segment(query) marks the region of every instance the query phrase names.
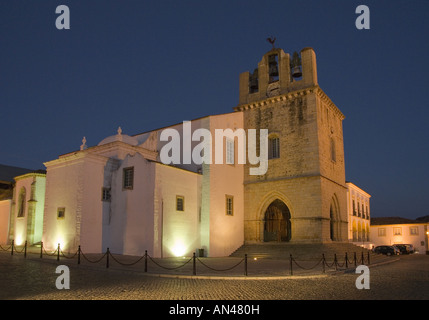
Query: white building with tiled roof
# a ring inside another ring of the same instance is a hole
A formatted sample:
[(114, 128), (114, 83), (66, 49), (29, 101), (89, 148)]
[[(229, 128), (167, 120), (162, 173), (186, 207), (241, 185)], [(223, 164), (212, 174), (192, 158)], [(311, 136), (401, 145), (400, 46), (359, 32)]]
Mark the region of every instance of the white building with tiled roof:
[(424, 254), (428, 251), (428, 231), (429, 222), (427, 222), (398, 217), (379, 217), (375, 218), (371, 218), (370, 239), (374, 246), (384, 245), (405, 244), (412, 244), (417, 252)]

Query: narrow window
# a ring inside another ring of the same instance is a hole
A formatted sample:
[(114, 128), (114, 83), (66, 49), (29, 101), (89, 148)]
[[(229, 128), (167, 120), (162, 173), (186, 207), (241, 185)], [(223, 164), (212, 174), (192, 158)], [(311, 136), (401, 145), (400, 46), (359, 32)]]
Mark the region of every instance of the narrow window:
[(335, 143), (333, 138), (331, 138), (330, 141), (330, 146), (331, 160), (335, 162), (336, 160), (336, 154)]
[(19, 194), (18, 203), (18, 212), (17, 217), (24, 217), (25, 212), (26, 194), (26, 189), (23, 187), (22, 187)]
[(274, 138), (269, 138), (269, 159), (273, 159), (278, 158), (280, 157), (280, 153), (279, 138), (277, 137), (272, 137)]
[(233, 214), (233, 196), (229, 195), (226, 195), (226, 215), (228, 215), (232, 216)]
[(134, 171), (134, 167), (123, 168), (123, 189), (133, 189)]
[(353, 216), (356, 216), (356, 209), (355, 204), (355, 200), (353, 200)]
[(65, 207), (59, 207), (57, 210), (57, 219), (64, 219), (65, 217)]
[(111, 199), (111, 189), (109, 188), (103, 187), (102, 190), (102, 201), (110, 201)]
[(184, 197), (182, 196), (176, 196), (176, 211), (184, 211)]
[(226, 163), (229, 164), (234, 164), (234, 140), (226, 138)]

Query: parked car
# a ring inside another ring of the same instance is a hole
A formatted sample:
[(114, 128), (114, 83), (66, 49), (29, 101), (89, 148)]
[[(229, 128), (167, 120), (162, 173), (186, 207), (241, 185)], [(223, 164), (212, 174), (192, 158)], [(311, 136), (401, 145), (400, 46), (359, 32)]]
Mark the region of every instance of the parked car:
[(407, 245), (401, 244), (396, 244), (392, 246), (396, 247), (400, 252), (400, 254), (407, 254), (411, 253), (409, 251), (409, 247), (405, 246)]
[(409, 253), (415, 253), (415, 250), (413, 245), (411, 244), (405, 244), (405, 245), (408, 249)]
[(398, 248), (399, 249), (401, 254), (411, 254), (415, 252), (413, 245), (409, 244), (395, 244), (394, 246)]
[(400, 253), (399, 249), (393, 246), (390, 246), (384, 245), (382, 246), (378, 246), (374, 248), (374, 252), (377, 253), (388, 255), (388, 256), (393, 255), (399, 255)]

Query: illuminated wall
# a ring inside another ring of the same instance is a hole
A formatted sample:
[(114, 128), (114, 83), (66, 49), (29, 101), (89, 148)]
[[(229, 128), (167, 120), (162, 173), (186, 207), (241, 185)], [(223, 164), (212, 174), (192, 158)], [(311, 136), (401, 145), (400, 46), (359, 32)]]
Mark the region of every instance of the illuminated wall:
[[(191, 197), (192, 203), (185, 199), (187, 209), (192, 205), (192, 212), (188, 211), (181, 215), (174, 214), (174, 210), (164, 211), (163, 230), (164, 239), (159, 238), (158, 248), (162, 248), (162, 255), (179, 255), (183, 252), (190, 254), (200, 248), (204, 249), (206, 256), (226, 256), (230, 254), (244, 243), (243, 206), (243, 165), (238, 163), (238, 140), (235, 139), (234, 148), (235, 164), (226, 164), (226, 140), (223, 141), (223, 164), (215, 164), (216, 150), (216, 129), (230, 129), (234, 132), (238, 129), (243, 129), (243, 115), (240, 111), (224, 114), (209, 116), (191, 121), (189, 129), (192, 134), (200, 128), (207, 129), (211, 136), (212, 141), (211, 152), (212, 163), (200, 165), (192, 161), (188, 164), (182, 163), (174, 166), (178, 168), (157, 170), (157, 187), (162, 184), (163, 190), (172, 190), (162, 193), (165, 198), (174, 197), (168, 201), (169, 205), (175, 202), (175, 196), (185, 192), (185, 190), (199, 194), (198, 205), (196, 196)], [(168, 143), (160, 140), (160, 133), (166, 129), (174, 129), (179, 133), (181, 141), (180, 148), (181, 152), (188, 152), (183, 143), (183, 137), (186, 133), (185, 124), (181, 123), (176, 125), (135, 136), (145, 148), (160, 151)], [(226, 196), (233, 197), (233, 215), (226, 215)], [(198, 182), (193, 180), (192, 172), (203, 174)], [(189, 150), (193, 150), (201, 141), (191, 141)], [(188, 174), (180, 173), (178, 167), (188, 171)], [(157, 199), (156, 205), (161, 206)], [(171, 173), (171, 178), (165, 172)], [(167, 201), (163, 199), (164, 206)], [(170, 170), (176, 170), (175, 174)], [(163, 179), (158, 178), (165, 175)]]
[(43, 217), (45, 197), (45, 187), (46, 179), (44, 173), (29, 173), (21, 176), (15, 177), (16, 184), (14, 190), (14, 198), (15, 204), (11, 213), (12, 215), (12, 237), (16, 245), (21, 246), (27, 241), (29, 246), (30, 245), (38, 243), (42, 240), (43, 226)]
[(362, 189), (350, 182), (346, 182), (347, 188), (347, 200), (348, 222), (348, 239), (356, 244), (365, 246), (369, 247), (371, 246), (370, 242), (371, 238), (370, 233), (370, 201), (371, 195), (366, 192)]
[(7, 244), (8, 242), (9, 223), (10, 219), (11, 208), (12, 200), (8, 199), (0, 201), (0, 244)]
[(201, 175), (193, 172), (157, 163), (156, 168), (155, 200), (156, 206), (154, 213), (154, 254), (159, 257), (180, 256), (191, 256), (200, 246), (200, 235), (201, 185)]

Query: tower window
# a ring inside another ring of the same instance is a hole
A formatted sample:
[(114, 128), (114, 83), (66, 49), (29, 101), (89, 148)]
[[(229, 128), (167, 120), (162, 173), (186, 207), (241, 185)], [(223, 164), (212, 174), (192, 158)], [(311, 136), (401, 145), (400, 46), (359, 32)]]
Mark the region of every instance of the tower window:
[(271, 159), (280, 158), (280, 151), (279, 138), (277, 137), (271, 137), (273, 138), (269, 138), (269, 159)]
[(331, 138), (330, 141), (330, 148), (331, 160), (335, 162), (336, 160), (336, 154), (335, 143), (333, 138)]

